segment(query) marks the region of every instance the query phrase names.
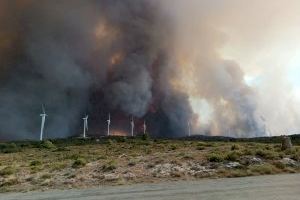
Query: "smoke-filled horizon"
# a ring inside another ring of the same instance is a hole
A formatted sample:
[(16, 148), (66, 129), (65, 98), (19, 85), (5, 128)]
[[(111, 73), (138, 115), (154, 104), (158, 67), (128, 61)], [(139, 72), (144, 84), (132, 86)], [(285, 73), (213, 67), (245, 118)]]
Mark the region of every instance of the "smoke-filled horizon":
[[(219, 50), (225, 46), (226, 34), (212, 25), (218, 23), (214, 18), (210, 24), (210, 17), (205, 11), (208, 2), (191, 1), (183, 5), (181, 1), (87, 0), (83, 1), (53, 0), (40, 1), (34, 0), (1, 0), (0, 6), (0, 139), (37, 139), (39, 135), (41, 105), (44, 104), (48, 115), (45, 128), (45, 138), (67, 137), (77, 135), (82, 131), (82, 116), (89, 114), (90, 134), (106, 134), (106, 123), (108, 112), (112, 114), (112, 131), (125, 132), (129, 129), (129, 120), (132, 115), (138, 125), (146, 119), (148, 131), (155, 136), (177, 137), (186, 135), (188, 131), (188, 123), (192, 123), (192, 134), (221, 135), (239, 137), (267, 136), (265, 113), (261, 109), (261, 91), (246, 82), (244, 68), (240, 66), (238, 60), (224, 59)], [(300, 119), (296, 113), (293, 120)]]

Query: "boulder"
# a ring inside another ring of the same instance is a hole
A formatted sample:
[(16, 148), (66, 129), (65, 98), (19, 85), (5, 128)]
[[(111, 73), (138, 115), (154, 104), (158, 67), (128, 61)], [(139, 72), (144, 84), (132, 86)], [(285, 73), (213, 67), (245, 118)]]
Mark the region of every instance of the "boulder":
[(285, 165), (293, 167), (298, 166), (297, 162), (295, 160), (288, 158), (283, 158), (280, 162)]

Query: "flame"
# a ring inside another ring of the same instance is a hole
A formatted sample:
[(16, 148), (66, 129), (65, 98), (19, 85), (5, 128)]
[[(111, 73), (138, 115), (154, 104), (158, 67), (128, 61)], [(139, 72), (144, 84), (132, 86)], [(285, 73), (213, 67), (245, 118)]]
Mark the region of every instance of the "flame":
[(110, 134), (113, 136), (127, 136), (128, 134), (128, 133), (122, 130), (113, 130), (113, 132), (112, 130)]

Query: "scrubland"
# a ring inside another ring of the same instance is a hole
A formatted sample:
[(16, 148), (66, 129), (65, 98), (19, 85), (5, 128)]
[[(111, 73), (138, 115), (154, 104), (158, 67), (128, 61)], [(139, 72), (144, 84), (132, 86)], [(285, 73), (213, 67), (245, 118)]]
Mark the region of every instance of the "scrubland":
[(195, 180), (203, 178), (238, 177), (285, 173), (300, 173), (300, 146), (295, 145), (292, 149), (283, 151), (279, 143), (238, 142), (186, 140), (178, 140), (150, 139), (146, 137), (127, 138), (123, 137), (111, 137), (96, 139), (72, 139), (50, 140), (42, 142), (13, 142), (0, 144), (0, 192), (4, 192), (58, 189), (84, 188), (97, 187), (104, 185), (118, 185), (183, 180)]

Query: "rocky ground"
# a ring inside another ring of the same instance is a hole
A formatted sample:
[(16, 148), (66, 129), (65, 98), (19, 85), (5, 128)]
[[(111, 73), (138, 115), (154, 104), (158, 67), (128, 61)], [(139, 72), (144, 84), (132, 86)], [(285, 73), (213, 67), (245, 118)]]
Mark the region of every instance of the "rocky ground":
[(282, 151), (280, 144), (269, 144), (246, 142), (241, 143), (221, 142), (184, 141), (176, 140), (150, 140), (146, 138), (103, 138), (86, 140), (58, 141), (11, 143), (0, 144), (0, 192), (58, 189), (83, 188), (96, 187), (100, 185), (115, 185), (180, 180), (194, 180), (203, 178), (236, 177), (270, 174), (287, 173), (300, 173), (300, 146), (295, 146), (289, 150)]

